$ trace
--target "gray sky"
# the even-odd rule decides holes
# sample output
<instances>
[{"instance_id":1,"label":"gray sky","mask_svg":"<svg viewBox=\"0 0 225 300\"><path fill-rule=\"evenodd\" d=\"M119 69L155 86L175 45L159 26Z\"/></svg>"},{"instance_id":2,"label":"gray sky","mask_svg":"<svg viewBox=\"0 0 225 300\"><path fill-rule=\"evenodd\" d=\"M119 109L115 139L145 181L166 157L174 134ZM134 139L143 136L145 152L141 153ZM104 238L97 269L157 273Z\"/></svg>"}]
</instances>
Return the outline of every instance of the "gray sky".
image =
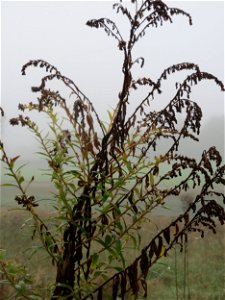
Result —
<instances>
[{"instance_id":1,"label":"gray sky","mask_svg":"<svg viewBox=\"0 0 225 300\"><path fill-rule=\"evenodd\" d=\"M85 25L86 21L93 18L108 17L117 21L122 33L126 36L128 22L121 14L117 15L112 9L112 1L79 1L35 2L31 1L21 2L2 1L2 29L1 33L2 45L2 81L1 104L6 113L6 118L17 116L17 107L19 102L24 103L35 100L36 94L31 94L30 87L39 84L41 76L45 74L37 69L29 69L26 76L21 76L21 66L31 59L37 59L41 58L56 66L63 74L72 79L91 100L102 118L106 119L106 110L116 105L118 95L122 85L122 52L118 49L116 40L107 36L103 30L91 28ZM193 62L198 64L202 71L209 72L224 80L224 1L165 1L169 6L173 6L183 9L192 15L194 25L189 27L187 18L175 15L173 24L168 23L157 29L150 29L146 35L136 47L133 56L136 57L141 56L145 57L145 65L143 69L135 68L136 77L150 77L155 81L165 68L175 63L186 62ZM206 123L214 117L221 118L224 114L224 95L214 83L206 82L193 89L193 100L198 101L203 111L203 117ZM2 135L9 148L17 153L23 149L25 141L27 149L31 152L35 151L30 139L31 135L18 128L8 128L7 121L3 120ZM160 108L167 103L174 90L174 80L172 84L165 83L165 91L160 101L155 103L155 108ZM133 95L130 112L143 97L146 93ZM183 74L180 78L184 78L187 73Z\"/></svg>"}]
</instances>

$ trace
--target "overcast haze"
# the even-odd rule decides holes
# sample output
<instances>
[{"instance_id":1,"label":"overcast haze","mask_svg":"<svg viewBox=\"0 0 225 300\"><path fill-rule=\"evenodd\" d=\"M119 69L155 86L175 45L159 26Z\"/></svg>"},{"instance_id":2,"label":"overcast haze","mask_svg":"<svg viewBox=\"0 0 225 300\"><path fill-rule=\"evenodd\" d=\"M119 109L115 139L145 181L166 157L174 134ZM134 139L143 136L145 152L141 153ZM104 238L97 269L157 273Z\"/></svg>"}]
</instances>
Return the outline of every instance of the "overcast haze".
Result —
<instances>
[{"instance_id":1,"label":"overcast haze","mask_svg":"<svg viewBox=\"0 0 225 300\"><path fill-rule=\"evenodd\" d=\"M31 93L30 86L39 84L43 72L36 69L29 69L26 76L21 76L21 66L31 59L37 59L41 58L56 66L63 74L72 79L91 100L102 119L106 116L105 111L116 104L118 94L122 85L122 52L118 49L116 40L107 36L103 30L91 28L85 25L86 21L93 18L107 17L118 21L122 34L126 37L128 21L121 14L117 15L112 9L112 1L103 1L89 2L85 1L61 2L11 2L3 1L2 6L2 81L1 104L7 114L2 123L2 137L11 153L19 154L25 148L31 153L35 151L30 134L19 128L8 128L7 119L17 115L17 107L19 102L24 103L35 100L36 95ZM143 69L135 68L136 77L150 77L155 81L165 68L175 63L186 62L193 62L198 64L202 71L206 71L215 75L220 79L224 80L224 3L220 1L208 1L204 2L189 1L165 2L169 5L183 9L192 15L193 21L193 26L189 26L187 18L174 16L173 24L168 23L157 29L150 29L146 35L135 48L134 57L144 56L145 60L145 65ZM221 132L216 134L224 140L224 125L222 121L224 117L224 95L214 83L206 81L193 89L193 100L198 101L203 111L203 124L209 125L210 120L220 119ZM174 88L174 81L169 86L166 82L162 101L156 104L156 109L167 103ZM144 95L138 94L131 103L131 111ZM212 136L208 137L214 142L213 129L213 123L211 122Z\"/></svg>"}]
</instances>

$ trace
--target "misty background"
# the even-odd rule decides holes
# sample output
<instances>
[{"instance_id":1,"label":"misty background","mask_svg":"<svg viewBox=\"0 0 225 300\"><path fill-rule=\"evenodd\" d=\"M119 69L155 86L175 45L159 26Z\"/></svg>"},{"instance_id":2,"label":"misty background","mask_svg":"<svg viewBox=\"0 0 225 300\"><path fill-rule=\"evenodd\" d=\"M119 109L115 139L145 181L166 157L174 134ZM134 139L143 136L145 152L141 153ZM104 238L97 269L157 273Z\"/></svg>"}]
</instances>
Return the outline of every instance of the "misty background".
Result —
<instances>
[{"instance_id":1,"label":"misty background","mask_svg":"<svg viewBox=\"0 0 225 300\"><path fill-rule=\"evenodd\" d=\"M19 103L35 102L38 94L32 93L30 88L34 85L38 86L42 76L47 75L44 71L37 68L28 68L26 77L21 75L22 65L33 59L43 59L56 66L62 74L72 79L92 102L102 120L107 121L107 110L112 110L116 105L119 93L122 87L122 72L123 52L119 51L116 40L106 35L103 29L94 29L85 25L88 19L104 17L110 18L116 22L125 40L128 33L128 23L127 18L111 9L114 2L108 1L69 1L37 2L25 1L11 2L3 1L2 6L1 31L2 43L2 76L1 105L5 112L5 117L1 119L1 138L10 156L21 155L21 161L27 161L31 160L36 168L40 164L35 153L38 149L38 145L31 133L23 128L10 126L7 120L18 115L17 107ZM164 1L171 7L177 7L191 14L193 21L193 26L189 26L187 17L175 16L172 24L166 22L163 27L149 28L147 33L134 48L133 59L143 55L146 63L142 69L137 65L134 70L134 78L143 77L149 77L155 81L160 76L164 69L176 63L187 62L197 63L202 70L213 74L223 81L224 77L224 1ZM194 87L191 99L195 101L201 106L203 114L202 126L199 143L188 140L183 143L182 150L190 156L200 157L203 150L215 144L224 156L224 95L216 84L210 81L205 81ZM165 82L162 87L163 94L152 103L152 109L159 109L164 107L175 93L175 82L183 80L189 72L181 72ZM147 89L134 93L131 97L128 113L132 112L137 104L147 95ZM62 93L73 106L73 98L68 98L69 94L56 82L53 86ZM34 118L44 126L46 121L42 116L31 114ZM134 12L135 6L127 2L126 3Z\"/></svg>"}]
</instances>

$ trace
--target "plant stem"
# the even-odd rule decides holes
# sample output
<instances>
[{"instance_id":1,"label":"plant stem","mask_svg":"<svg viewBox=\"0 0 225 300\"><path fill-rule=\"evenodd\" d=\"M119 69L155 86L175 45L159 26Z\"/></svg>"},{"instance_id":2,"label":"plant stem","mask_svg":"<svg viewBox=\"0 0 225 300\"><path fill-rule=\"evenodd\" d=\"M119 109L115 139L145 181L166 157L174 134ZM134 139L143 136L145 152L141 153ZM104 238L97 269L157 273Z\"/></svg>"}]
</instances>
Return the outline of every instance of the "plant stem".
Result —
<instances>
[{"instance_id":1,"label":"plant stem","mask_svg":"<svg viewBox=\"0 0 225 300\"><path fill-rule=\"evenodd\" d=\"M180 299L179 298L178 285L178 281L177 266L177 256L176 247L174 248L175 258L175 279L176 293L176 300Z\"/></svg>"}]
</instances>

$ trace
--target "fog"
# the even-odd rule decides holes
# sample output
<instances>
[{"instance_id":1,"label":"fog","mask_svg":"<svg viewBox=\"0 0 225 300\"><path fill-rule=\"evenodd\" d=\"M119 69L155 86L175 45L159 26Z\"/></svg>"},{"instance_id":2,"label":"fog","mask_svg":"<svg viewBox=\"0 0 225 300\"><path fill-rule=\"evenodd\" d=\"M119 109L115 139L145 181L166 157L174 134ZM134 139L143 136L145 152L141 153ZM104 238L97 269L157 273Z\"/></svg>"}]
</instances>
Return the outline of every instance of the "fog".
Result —
<instances>
[{"instance_id":1,"label":"fog","mask_svg":"<svg viewBox=\"0 0 225 300\"><path fill-rule=\"evenodd\" d=\"M86 21L93 18L107 17L117 21L122 34L126 37L128 21L121 15L117 15L112 9L112 1L35 2L11 2L3 1L2 6L2 27L1 31L2 41L2 80L1 105L5 112L5 117L1 121L1 137L7 149L11 155L23 154L22 159L35 159L34 154L37 150L37 144L31 134L23 128L8 126L8 120L18 114L17 108L19 103L25 103L36 100L37 94L31 93L30 86L39 84L44 72L37 69L29 69L26 76L21 76L21 66L31 59L37 59L41 58L56 66L65 75L71 78L92 101L101 118L105 121L107 116L106 111L115 106L122 86L122 53L118 48L115 39L108 37L102 29L97 30L86 26ZM168 23L158 29L151 29L135 48L134 57L144 56L145 60L145 65L143 69L135 67L135 77L149 77L156 80L165 68L175 63L186 62L193 62L198 64L201 70L211 73L224 80L224 3L220 1L207 1L203 2L193 1L168 1L168 6L175 6L185 10L193 16L193 26L189 26L186 17L174 17L173 25ZM193 89L193 99L202 107L203 115L202 129L199 144L194 142L193 146L189 143L184 144L184 149L192 155L200 155L202 149L207 148L211 145L218 145L219 151L224 151L224 95L213 82L203 82ZM159 109L167 103L175 90L173 77L172 79L164 84L162 97L153 105L151 109ZM133 111L135 106L146 96L146 92L134 94L131 98L129 112ZM178 79L184 79L187 73L182 73ZM38 117L39 121L43 124L44 119ZM56 84L57 89L62 88ZM70 98L71 103L74 99Z\"/></svg>"}]
</instances>

